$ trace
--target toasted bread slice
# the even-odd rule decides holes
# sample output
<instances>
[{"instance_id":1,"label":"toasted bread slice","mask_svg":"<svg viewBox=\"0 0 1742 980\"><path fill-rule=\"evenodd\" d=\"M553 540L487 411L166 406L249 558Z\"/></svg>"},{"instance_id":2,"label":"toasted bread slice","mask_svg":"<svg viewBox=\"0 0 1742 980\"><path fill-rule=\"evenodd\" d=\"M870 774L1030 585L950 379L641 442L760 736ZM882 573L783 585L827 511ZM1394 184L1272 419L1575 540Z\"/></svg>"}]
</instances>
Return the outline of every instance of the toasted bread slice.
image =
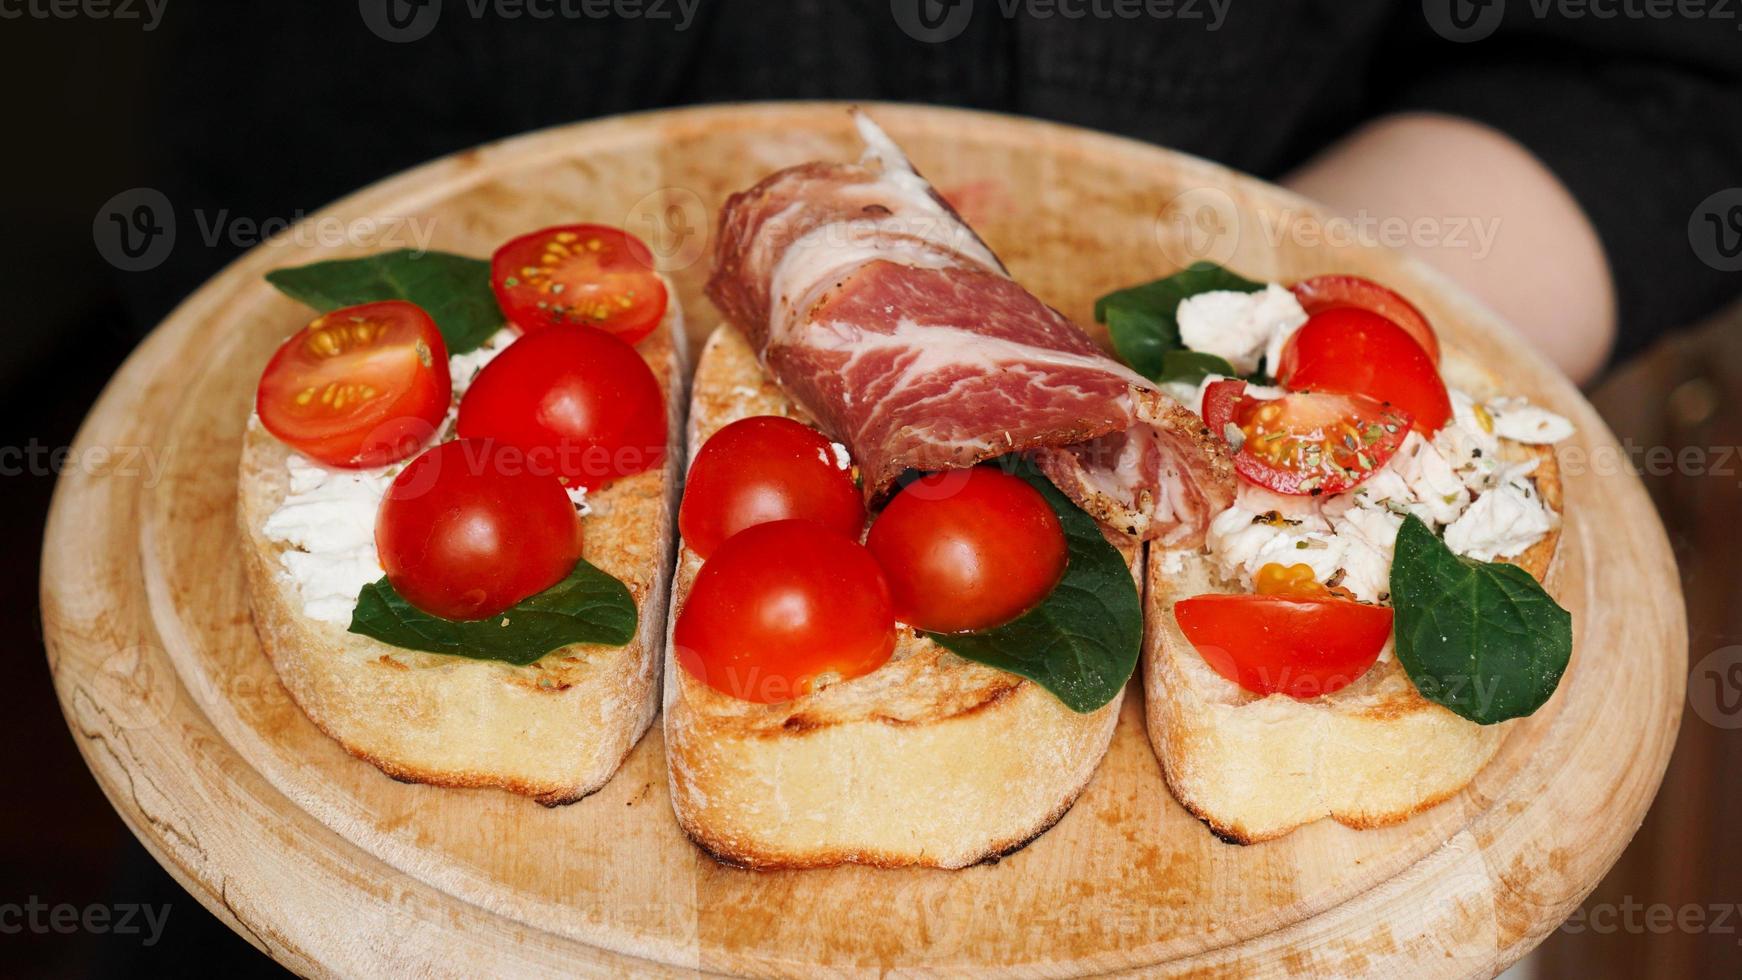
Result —
<instances>
[{"instance_id":1,"label":"toasted bread slice","mask_svg":"<svg viewBox=\"0 0 1742 980\"><path fill-rule=\"evenodd\" d=\"M402 781L453 787L495 787L531 797L548 806L574 802L604 785L656 715L679 468L685 344L681 313L673 303L661 328L637 346L665 390L671 444L664 467L615 482L588 495L583 558L626 583L638 607L637 637L625 646L571 645L526 666L400 649L304 615L299 591L279 560L287 545L268 540L262 527L287 494L286 448L252 419L245 437L240 470L239 509L245 571L257 633L283 684L311 721L351 753Z\"/></svg>"},{"instance_id":2,"label":"toasted bread slice","mask_svg":"<svg viewBox=\"0 0 1742 980\"><path fill-rule=\"evenodd\" d=\"M1179 630L1172 608L1176 599L1233 589L1216 579L1206 558L1152 549L1148 560L1143 668L1148 733L1174 797L1223 839L1240 844L1269 840L1325 817L1358 829L1393 824L1447 799L1467 785L1498 750L1508 725L1478 725L1421 696L1389 649L1366 675L1334 694L1302 702L1281 694L1259 698L1215 673ZM1544 502L1559 513L1563 500L1555 456L1548 448L1506 443L1502 450L1519 459L1535 454L1542 460L1532 476ZM1441 369L1455 386L1482 398L1498 393L1494 380L1454 351L1448 351ZM1557 529L1512 561L1546 583L1561 532Z\"/></svg>"},{"instance_id":3,"label":"toasted bread slice","mask_svg":"<svg viewBox=\"0 0 1742 980\"><path fill-rule=\"evenodd\" d=\"M780 705L755 704L718 693L692 677L667 653L664 724L673 804L679 823L695 842L724 862L760 868L805 868L850 863L958 868L1017 849L1058 821L1084 789L1110 742L1121 698L1091 713L1078 715L1031 681L963 659L906 629L890 662L866 676L835 684ZM711 336L697 364L688 438L691 454L718 428L741 417L770 414L804 418L760 368L751 349L736 331L722 326ZM672 623L703 562L686 548L680 548L672 608ZM1116 540L1135 568L1137 548Z\"/></svg>"}]
</instances>

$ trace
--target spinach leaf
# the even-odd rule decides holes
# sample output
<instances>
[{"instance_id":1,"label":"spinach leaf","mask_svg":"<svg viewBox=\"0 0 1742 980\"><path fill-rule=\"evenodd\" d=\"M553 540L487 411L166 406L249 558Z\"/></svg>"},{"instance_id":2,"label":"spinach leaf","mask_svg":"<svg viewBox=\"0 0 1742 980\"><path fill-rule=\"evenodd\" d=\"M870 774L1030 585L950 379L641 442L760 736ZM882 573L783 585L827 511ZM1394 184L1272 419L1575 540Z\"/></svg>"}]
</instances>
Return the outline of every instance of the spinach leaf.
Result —
<instances>
[{"instance_id":1,"label":"spinach leaf","mask_svg":"<svg viewBox=\"0 0 1742 980\"><path fill-rule=\"evenodd\" d=\"M436 323L450 355L471 352L501 328L505 321L491 287L489 261L446 253L403 249L360 258L323 261L300 267L273 270L264 277L281 292L322 312L363 303L396 299L409 301L424 309Z\"/></svg>"},{"instance_id":2,"label":"spinach leaf","mask_svg":"<svg viewBox=\"0 0 1742 980\"><path fill-rule=\"evenodd\" d=\"M590 564L581 560L565 579L550 588L524 600L500 615L477 621L451 621L418 610L397 593L385 577L361 589L349 632L369 636L397 647L526 666L564 645L587 642L621 647L634 637L639 616L627 586Z\"/></svg>"},{"instance_id":3,"label":"spinach leaf","mask_svg":"<svg viewBox=\"0 0 1742 980\"><path fill-rule=\"evenodd\" d=\"M1170 276L1110 293L1097 300L1094 313L1096 320L1107 325L1117 355L1135 371L1154 380L1199 381L1207 372L1234 375L1233 369L1214 370L1205 362L1177 361L1171 371L1166 356L1171 352L1184 351L1176 315L1178 304L1190 296L1211 291L1257 292L1265 288L1265 284L1251 281L1213 263L1199 262ZM1225 367L1227 362L1215 358Z\"/></svg>"},{"instance_id":4,"label":"spinach leaf","mask_svg":"<svg viewBox=\"0 0 1742 980\"><path fill-rule=\"evenodd\" d=\"M1571 613L1559 606L1527 571L1512 564L1481 562L1455 555L1420 519L1407 516L1398 533L1390 579L1397 657L1422 695L1475 722L1490 724L1530 714L1546 702L1554 692L1571 656Z\"/></svg>"},{"instance_id":5,"label":"spinach leaf","mask_svg":"<svg viewBox=\"0 0 1742 980\"><path fill-rule=\"evenodd\" d=\"M1058 515L1067 542L1068 564L1062 580L1038 606L1008 624L973 634L926 634L933 640L962 657L1033 680L1073 710L1084 714L1105 705L1120 692L1137 663L1141 639L1142 614L1135 584L1123 556L1104 538L1098 524L1069 500L1027 461L1019 462L1013 472L1039 490Z\"/></svg>"},{"instance_id":6,"label":"spinach leaf","mask_svg":"<svg viewBox=\"0 0 1742 980\"><path fill-rule=\"evenodd\" d=\"M1163 356L1162 369L1154 379L1159 382L1170 382L1174 381L1196 383L1211 374L1229 378L1240 377L1226 360L1216 355L1183 349L1166 352Z\"/></svg>"}]
</instances>

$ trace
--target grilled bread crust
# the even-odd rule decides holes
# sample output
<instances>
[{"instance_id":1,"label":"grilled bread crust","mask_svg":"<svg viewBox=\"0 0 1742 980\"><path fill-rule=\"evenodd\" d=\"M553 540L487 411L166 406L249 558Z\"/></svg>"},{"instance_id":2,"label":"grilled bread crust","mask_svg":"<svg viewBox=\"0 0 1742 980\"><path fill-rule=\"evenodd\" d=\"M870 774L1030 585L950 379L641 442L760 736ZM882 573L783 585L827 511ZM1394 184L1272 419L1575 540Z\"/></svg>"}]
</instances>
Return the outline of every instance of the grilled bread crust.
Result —
<instances>
[{"instance_id":1,"label":"grilled bread crust","mask_svg":"<svg viewBox=\"0 0 1742 980\"><path fill-rule=\"evenodd\" d=\"M668 649L664 694L664 726L674 810L684 831L721 861L758 868L803 868L845 864L959 868L1018 849L1060 819L1084 789L1110 742L1121 698L1089 714L1077 714L1030 681L958 657L913 631L904 630L890 663L865 676L828 686L783 704L755 704L721 694L687 674ZM718 428L741 417L772 414L805 419L764 373L740 334L723 326L714 332L699 358L687 436L691 454ZM694 553L680 547L671 617L672 625L702 563ZM1110 536L1136 567L1136 546Z\"/></svg>"},{"instance_id":2,"label":"grilled bread crust","mask_svg":"<svg viewBox=\"0 0 1742 980\"><path fill-rule=\"evenodd\" d=\"M261 529L288 493L287 448L250 419L240 464L239 509L245 573L257 633L283 684L310 720L348 751L398 780L451 787L497 787L555 806L577 801L604 785L655 718L673 542L684 384L685 339L681 313L673 302L661 327L637 346L663 387L671 438L663 467L623 479L587 495L592 512L585 518L584 558L627 584L638 608L637 636L624 647L579 644L564 647L527 666L406 650L303 616L300 596L278 557L289 546L268 540Z\"/></svg>"},{"instance_id":3,"label":"grilled bread crust","mask_svg":"<svg viewBox=\"0 0 1742 980\"><path fill-rule=\"evenodd\" d=\"M1217 580L1206 557L1191 554L1171 561L1160 549L1153 549L1146 563L1145 640L1143 660L1147 730L1175 798L1223 840L1244 844L1277 838L1326 816L1357 830L1394 824L1447 799L1465 787L1497 752L1510 724L1478 725L1421 696L1389 650L1366 675L1331 695L1304 701L1278 694L1260 698L1216 674L1179 630L1172 607L1179 598L1234 589ZM1533 479L1544 502L1558 513L1564 507L1558 468L1552 449L1506 442L1502 449L1510 458L1540 458ZM1494 378L1454 351L1447 351L1442 369L1452 384L1482 398L1498 393ZM1547 584L1560 534L1559 528L1511 561Z\"/></svg>"}]
</instances>

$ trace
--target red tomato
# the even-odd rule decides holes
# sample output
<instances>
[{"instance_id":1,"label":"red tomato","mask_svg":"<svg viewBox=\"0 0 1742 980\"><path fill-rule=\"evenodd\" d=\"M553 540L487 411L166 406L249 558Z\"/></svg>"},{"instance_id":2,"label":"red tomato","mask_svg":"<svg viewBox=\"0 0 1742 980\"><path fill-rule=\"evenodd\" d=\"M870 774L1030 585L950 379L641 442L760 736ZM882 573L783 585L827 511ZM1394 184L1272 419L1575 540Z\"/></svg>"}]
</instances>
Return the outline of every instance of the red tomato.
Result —
<instances>
[{"instance_id":1,"label":"red tomato","mask_svg":"<svg viewBox=\"0 0 1742 980\"><path fill-rule=\"evenodd\" d=\"M1365 396L1390 405L1410 415L1417 430L1427 437L1439 430L1452 415L1447 388L1432 359L1402 328L1383 316L1362 309L1337 308L1313 315L1284 345L1275 375L1281 385L1293 391L1308 390Z\"/></svg>"},{"instance_id":2,"label":"red tomato","mask_svg":"<svg viewBox=\"0 0 1742 980\"><path fill-rule=\"evenodd\" d=\"M723 541L747 527L778 520L795 519L812 520L856 540L864 529L865 512L862 499L849 470L837 463L831 443L817 431L792 419L776 416L759 416L738 420L718 430L702 447L690 467L678 521L686 545L706 559Z\"/></svg>"},{"instance_id":3,"label":"red tomato","mask_svg":"<svg viewBox=\"0 0 1742 980\"><path fill-rule=\"evenodd\" d=\"M511 322L529 332L560 323L597 327L633 345L650 333L660 321L668 303L667 290L655 269L652 254L643 242L619 229L600 225L578 224L543 229L511 240L496 251L492 261L492 284L503 311Z\"/></svg>"},{"instance_id":4,"label":"red tomato","mask_svg":"<svg viewBox=\"0 0 1742 980\"><path fill-rule=\"evenodd\" d=\"M900 621L928 631L950 633L988 629L1013 620L1043 600L1061 580L1067 561L1066 543L1057 515L1042 495L1024 480L987 466L924 476L903 488L874 520L866 544L888 576L895 614Z\"/></svg>"},{"instance_id":5,"label":"red tomato","mask_svg":"<svg viewBox=\"0 0 1742 980\"><path fill-rule=\"evenodd\" d=\"M267 430L299 452L331 466L356 468L386 465L412 455L428 441L450 406L451 388L445 345L433 321L420 307L396 299L347 307L322 315L282 344L263 372L257 390L256 410Z\"/></svg>"},{"instance_id":6,"label":"red tomato","mask_svg":"<svg viewBox=\"0 0 1742 980\"><path fill-rule=\"evenodd\" d=\"M412 606L446 619L471 620L491 617L564 579L581 556L581 524L574 505L555 478L529 471L524 455L514 448L487 441L459 439L433 447L408 464L392 483L378 511L375 534L378 553L389 582Z\"/></svg>"},{"instance_id":7,"label":"red tomato","mask_svg":"<svg viewBox=\"0 0 1742 980\"><path fill-rule=\"evenodd\" d=\"M1427 320L1414 305L1397 293L1373 281L1353 275L1321 275L1296 283L1292 290L1301 306L1309 315L1340 307L1350 307L1364 309L1385 317L1400 327L1419 343L1437 366L1441 355L1437 337Z\"/></svg>"},{"instance_id":8,"label":"red tomato","mask_svg":"<svg viewBox=\"0 0 1742 980\"><path fill-rule=\"evenodd\" d=\"M1361 603L1335 595L1314 580L1309 566L1266 564L1257 575L1258 594L1207 594L1175 602L1174 614L1181 631L1219 675L1261 696L1279 692L1302 700L1332 693L1360 677L1373 665L1392 631L1393 613L1390 608Z\"/></svg>"},{"instance_id":9,"label":"red tomato","mask_svg":"<svg viewBox=\"0 0 1742 980\"><path fill-rule=\"evenodd\" d=\"M1410 417L1363 396L1296 392L1271 401L1248 396L1245 381L1230 379L1212 383L1204 393L1203 418L1211 430L1235 447L1235 470L1246 480L1284 494L1315 495L1345 491L1369 478L1397 451L1408 431Z\"/></svg>"},{"instance_id":10,"label":"red tomato","mask_svg":"<svg viewBox=\"0 0 1742 980\"><path fill-rule=\"evenodd\" d=\"M868 550L840 533L808 520L784 520L753 526L727 539L704 564L683 604L673 635L678 662L695 678L730 696L760 703L778 703L807 693L826 680L846 680L871 672L890 659L896 640L887 582Z\"/></svg>"},{"instance_id":11,"label":"red tomato","mask_svg":"<svg viewBox=\"0 0 1742 980\"><path fill-rule=\"evenodd\" d=\"M659 383L635 349L615 337L592 328L568 326L537 331L520 337L479 372L462 399L456 425L460 437L491 438L522 448L532 469L560 476L566 484L594 489L616 479L654 468L664 460L667 436L666 404Z\"/></svg>"}]
</instances>

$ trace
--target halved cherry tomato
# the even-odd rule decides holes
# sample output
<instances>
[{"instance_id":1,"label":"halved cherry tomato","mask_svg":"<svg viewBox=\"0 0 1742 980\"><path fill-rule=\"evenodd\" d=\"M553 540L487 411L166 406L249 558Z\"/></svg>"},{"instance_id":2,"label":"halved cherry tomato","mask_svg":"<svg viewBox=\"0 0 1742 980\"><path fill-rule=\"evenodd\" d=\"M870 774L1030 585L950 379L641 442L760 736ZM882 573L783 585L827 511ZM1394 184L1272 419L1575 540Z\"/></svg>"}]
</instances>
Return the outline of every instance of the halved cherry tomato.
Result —
<instances>
[{"instance_id":1,"label":"halved cherry tomato","mask_svg":"<svg viewBox=\"0 0 1742 980\"><path fill-rule=\"evenodd\" d=\"M1348 490L1372 476L1398 449L1409 429L1409 416L1361 395L1296 392L1274 399L1259 399L1246 394L1245 381L1231 379L1211 383L1204 392L1203 416L1211 431L1228 441L1235 450L1235 469L1244 479L1283 494L1316 495Z\"/></svg>"},{"instance_id":2,"label":"halved cherry tomato","mask_svg":"<svg viewBox=\"0 0 1742 980\"><path fill-rule=\"evenodd\" d=\"M873 522L866 544L887 575L897 620L925 630L950 634L988 629L1013 620L1043 600L1059 582L1067 564L1067 548L1058 517L1042 495L1027 482L990 466L923 476L900 490Z\"/></svg>"},{"instance_id":3,"label":"halved cherry tomato","mask_svg":"<svg viewBox=\"0 0 1742 980\"><path fill-rule=\"evenodd\" d=\"M559 324L597 327L633 345L650 333L662 318L668 301L667 290L654 268L653 255L643 242L619 229L601 225L579 224L544 229L513 239L493 253L491 281L502 309L511 322L528 332Z\"/></svg>"},{"instance_id":4,"label":"halved cherry tomato","mask_svg":"<svg viewBox=\"0 0 1742 980\"><path fill-rule=\"evenodd\" d=\"M779 416L756 416L735 421L718 430L703 446L690 466L678 521L686 545L706 559L723 541L747 527L784 519L810 519L856 540L864 529L865 513L862 496L853 482L850 469L836 460L831 442L810 426Z\"/></svg>"},{"instance_id":5,"label":"halved cherry tomato","mask_svg":"<svg viewBox=\"0 0 1742 980\"><path fill-rule=\"evenodd\" d=\"M1275 374L1279 384L1292 391L1307 390L1366 396L1409 413L1417 430L1427 437L1438 431L1452 415L1447 388L1432 359L1404 330L1385 317L1359 308L1337 308L1313 315L1285 342Z\"/></svg>"},{"instance_id":6,"label":"halved cherry tomato","mask_svg":"<svg viewBox=\"0 0 1742 980\"><path fill-rule=\"evenodd\" d=\"M393 481L378 511L375 533L377 551L390 584L412 605L433 615L458 621L491 617L564 579L581 556L581 524L573 504L555 477L530 471L522 452L492 441L458 439L436 446L414 459Z\"/></svg>"},{"instance_id":7,"label":"halved cherry tomato","mask_svg":"<svg viewBox=\"0 0 1742 980\"><path fill-rule=\"evenodd\" d=\"M894 621L885 577L870 553L851 538L809 520L785 520L751 526L726 540L704 564L684 602L672 635L678 661L693 677L730 696L759 703L778 703L806 694L823 683L854 678L874 670L890 659L895 643Z\"/></svg>"},{"instance_id":8,"label":"halved cherry tomato","mask_svg":"<svg viewBox=\"0 0 1742 980\"><path fill-rule=\"evenodd\" d=\"M636 350L614 336L589 327L560 326L525 334L479 371L462 399L457 420L458 435L469 438L493 438L523 449L533 469L558 476L568 485L595 489L610 481L654 468L665 459L667 432L666 406L659 383Z\"/></svg>"},{"instance_id":9,"label":"halved cherry tomato","mask_svg":"<svg viewBox=\"0 0 1742 980\"><path fill-rule=\"evenodd\" d=\"M1257 575L1259 594L1207 594L1175 602L1174 615L1183 634L1218 674L1255 694L1266 695L1279 692L1302 700L1328 694L1347 686L1371 668L1392 632L1393 610L1337 596L1313 580L1310 567L1269 564Z\"/></svg>"},{"instance_id":10,"label":"halved cherry tomato","mask_svg":"<svg viewBox=\"0 0 1742 980\"><path fill-rule=\"evenodd\" d=\"M1440 358L1437 336L1424 315L1404 297L1390 289L1363 277L1333 274L1313 277L1295 284L1291 289L1301 306L1309 315L1340 307L1350 307L1364 309L1385 317L1400 327L1420 344L1437 366Z\"/></svg>"},{"instance_id":11,"label":"halved cherry tomato","mask_svg":"<svg viewBox=\"0 0 1742 980\"><path fill-rule=\"evenodd\" d=\"M266 430L301 453L335 467L360 468L386 465L410 456L428 441L450 406L451 386L445 345L433 320L416 305L396 299L343 308L322 315L282 344L263 372L257 390L256 409Z\"/></svg>"}]
</instances>

